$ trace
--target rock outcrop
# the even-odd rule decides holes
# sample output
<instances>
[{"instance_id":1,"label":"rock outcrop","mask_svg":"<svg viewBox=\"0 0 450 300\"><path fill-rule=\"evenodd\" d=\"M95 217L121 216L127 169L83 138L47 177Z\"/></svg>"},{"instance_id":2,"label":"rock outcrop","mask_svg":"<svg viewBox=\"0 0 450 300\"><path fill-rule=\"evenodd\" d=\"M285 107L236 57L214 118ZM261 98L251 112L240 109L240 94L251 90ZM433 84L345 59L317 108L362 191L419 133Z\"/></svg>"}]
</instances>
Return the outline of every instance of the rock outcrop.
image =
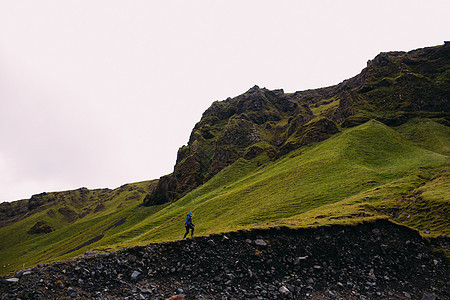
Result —
<instances>
[{"instance_id":1,"label":"rock outcrop","mask_svg":"<svg viewBox=\"0 0 450 300\"><path fill-rule=\"evenodd\" d=\"M241 231L132 248L105 254L87 253L84 257L25 270L0 278L1 299L49 299L53 298L124 299L165 299L175 295L189 299L408 299L448 299L450 271L448 260L434 251L430 244L415 231L383 220L351 226L336 226L302 229L276 228L264 230ZM448 244L448 239L439 242Z\"/></svg>"},{"instance_id":2,"label":"rock outcrop","mask_svg":"<svg viewBox=\"0 0 450 300\"><path fill-rule=\"evenodd\" d=\"M223 169L242 157L251 158L264 152L273 159L276 155L276 149L286 141L288 135L293 133L315 117L307 105L299 104L292 94L286 94L281 90L272 91L255 86L244 94L234 98L215 102L204 113L201 119L193 129L188 144L179 149L173 173L160 178L159 183L155 190L145 198L144 203L148 205L154 205L176 200L189 191L204 183Z\"/></svg>"},{"instance_id":3,"label":"rock outcrop","mask_svg":"<svg viewBox=\"0 0 450 300\"><path fill-rule=\"evenodd\" d=\"M38 221L26 232L29 234L34 234L49 233L55 230L53 226L47 222L45 221Z\"/></svg>"}]
</instances>

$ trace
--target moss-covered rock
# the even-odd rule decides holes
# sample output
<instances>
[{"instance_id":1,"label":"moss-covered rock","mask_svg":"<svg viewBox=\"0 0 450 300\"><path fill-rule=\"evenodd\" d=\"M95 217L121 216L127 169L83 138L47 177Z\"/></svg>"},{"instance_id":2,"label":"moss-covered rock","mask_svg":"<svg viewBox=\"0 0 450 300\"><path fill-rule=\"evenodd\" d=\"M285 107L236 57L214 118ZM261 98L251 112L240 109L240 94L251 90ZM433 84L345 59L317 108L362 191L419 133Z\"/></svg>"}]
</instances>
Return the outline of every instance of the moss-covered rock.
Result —
<instances>
[{"instance_id":1,"label":"moss-covered rock","mask_svg":"<svg viewBox=\"0 0 450 300\"><path fill-rule=\"evenodd\" d=\"M273 159L277 156L277 152L274 146L264 142L260 142L262 143L258 143L251 146L246 149L244 154L243 157L248 160L252 159L264 153L266 153L266 154L269 159Z\"/></svg>"},{"instance_id":2,"label":"moss-covered rock","mask_svg":"<svg viewBox=\"0 0 450 300\"><path fill-rule=\"evenodd\" d=\"M341 127L346 128L354 127L362 124L370 120L371 118L365 114L361 113L359 114L353 115L347 118L341 123Z\"/></svg>"},{"instance_id":3,"label":"moss-covered rock","mask_svg":"<svg viewBox=\"0 0 450 300\"><path fill-rule=\"evenodd\" d=\"M339 131L339 130L335 122L324 117L320 117L312 120L303 126L299 127L287 140L281 147L279 152L282 155L286 154L293 150L297 149L302 146L317 142L323 141Z\"/></svg>"},{"instance_id":4,"label":"moss-covered rock","mask_svg":"<svg viewBox=\"0 0 450 300\"><path fill-rule=\"evenodd\" d=\"M44 234L52 232L55 230L53 226L49 223L44 221L39 221L33 225L27 232L29 234Z\"/></svg>"}]
</instances>

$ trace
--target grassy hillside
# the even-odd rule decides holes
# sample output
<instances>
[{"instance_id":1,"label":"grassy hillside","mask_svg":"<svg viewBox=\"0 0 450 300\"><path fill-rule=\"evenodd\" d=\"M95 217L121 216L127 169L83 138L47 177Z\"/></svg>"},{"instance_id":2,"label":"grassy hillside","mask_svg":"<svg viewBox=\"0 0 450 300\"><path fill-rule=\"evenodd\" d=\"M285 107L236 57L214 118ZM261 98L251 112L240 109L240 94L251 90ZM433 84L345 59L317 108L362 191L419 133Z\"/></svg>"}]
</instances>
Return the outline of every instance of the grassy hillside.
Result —
<instances>
[{"instance_id":1,"label":"grassy hillside","mask_svg":"<svg viewBox=\"0 0 450 300\"><path fill-rule=\"evenodd\" d=\"M151 184L147 182L131 185L116 194L105 206L103 210L67 224L62 216L49 216L48 209L0 229L0 261L3 273L25 266L77 256L89 250L107 250L152 242L179 239L184 233L184 218L187 211L193 211L197 236L245 228L287 225L296 227L315 226L336 223L349 223L372 218L389 218L422 231L429 229L432 235L449 234L449 171L450 131L448 127L426 119L415 119L393 129L377 121L373 121L345 130L322 142L301 148L273 162L264 154L250 160L240 159L222 171L206 183L175 202L157 206L137 207L144 195L130 197L138 188L148 190ZM46 234L31 235L26 232L36 221L43 219L53 223L56 230Z\"/></svg>"},{"instance_id":2,"label":"grassy hillside","mask_svg":"<svg viewBox=\"0 0 450 300\"><path fill-rule=\"evenodd\" d=\"M282 223L303 226L337 222L349 222L368 217L381 217L390 213L386 203L396 204L399 197L410 194L435 178L445 181L441 170L448 166L449 158L442 154L427 150L410 142L410 137L375 121L370 122L346 131L316 145L300 149L275 162L270 162L263 156L250 161L240 160L201 187L152 216L152 223L156 226L149 231L139 231L137 227L134 235L127 235L127 240L135 242L178 238L182 233L183 216L189 209L193 211L198 225L196 229L199 234L230 230L247 227L278 224ZM442 141L448 149L450 140L447 127L437 124L437 130L445 137ZM448 226L446 215L437 217L440 228L445 231ZM432 186L443 193L441 201L449 198L444 184ZM377 204L385 202L386 212L380 212ZM426 126L429 121L416 121L416 127ZM431 231L438 228L437 223Z\"/></svg>"},{"instance_id":3,"label":"grassy hillside","mask_svg":"<svg viewBox=\"0 0 450 300\"><path fill-rule=\"evenodd\" d=\"M136 206L142 203L143 198L157 182L153 181L145 181L140 183L127 184L114 190L102 189L91 191L85 188L72 191L45 193L33 196L30 200L23 200L12 203L2 203L2 210L18 210L22 207L34 207L23 214L19 214L3 221L0 231L0 265L3 273L9 270L48 261L60 260L67 251L67 257L75 255L75 248L102 234L106 235L120 225L125 228L129 223L133 224L146 217L146 212L154 209L141 209ZM30 229L40 222L52 227L53 231L49 233L30 233ZM36 200L40 202L39 206L35 207Z\"/></svg>"}]
</instances>

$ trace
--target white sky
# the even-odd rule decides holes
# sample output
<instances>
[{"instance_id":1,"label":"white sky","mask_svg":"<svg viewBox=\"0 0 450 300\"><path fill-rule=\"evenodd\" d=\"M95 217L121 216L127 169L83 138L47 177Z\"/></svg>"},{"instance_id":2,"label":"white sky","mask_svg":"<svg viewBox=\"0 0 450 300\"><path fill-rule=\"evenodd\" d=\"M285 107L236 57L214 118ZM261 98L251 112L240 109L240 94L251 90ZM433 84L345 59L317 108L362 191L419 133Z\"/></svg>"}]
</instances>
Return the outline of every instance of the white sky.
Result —
<instances>
[{"instance_id":1,"label":"white sky","mask_svg":"<svg viewBox=\"0 0 450 300\"><path fill-rule=\"evenodd\" d=\"M85 186L89 188L114 188L126 183L157 178L172 172L178 148L187 142L192 128L212 102L241 94L256 84L269 89L283 88L287 92L333 85L357 74L365 67L367 61L383 51L408 50L441 44L450 38L450 1L395 1L312 1L184 0L138 1L0 0L0 202L28 198L37 193L73 189Z\"/></svg>"}]
</instances>

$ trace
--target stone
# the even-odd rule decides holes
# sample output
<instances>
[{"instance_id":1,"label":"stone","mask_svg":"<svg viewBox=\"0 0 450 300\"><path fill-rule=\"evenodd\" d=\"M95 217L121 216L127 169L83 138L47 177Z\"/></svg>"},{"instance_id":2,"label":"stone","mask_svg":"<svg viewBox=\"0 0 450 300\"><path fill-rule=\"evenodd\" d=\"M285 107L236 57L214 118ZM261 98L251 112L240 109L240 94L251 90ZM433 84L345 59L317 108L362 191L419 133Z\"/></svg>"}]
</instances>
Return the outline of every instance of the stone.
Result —
<instances>
[{"instance_id":1,"label":"stone","mask_svg":"<svg viewBox=\"0 0 450 300\"><path fill-rule=\"evenodd\" d=\"M329 290L328 289L327 294L328 296L333 298L337 296L336 295L333 291Z\"/></svg>"},{"instance_id":2,"label":"stone","mask_svg":"<svg viewBox=\"0 0 450 300\"><path fill-rule=\"evenodd\" d=\"M376 281L376 277L374 273L374 269L371 269L369 273L369 278L374 281Z\"/></svg>"},{"instance_id":3,"label":"stone","mask_svg":"<svg viewBox=\"0 0 450 300\"><path fill-rule=\"evenodd\" d=\"M253 273L250 268L249 270L248 268L248 275L251 279L253 277Z\"/></svg>"},{"instance_id":4,"label":"stone","mask_svg":"<svg viewBox=\"0 0 450 300\"><path fill-rule=\"evenodd\" d=\"M267 246L267 243L262 239L256 239L255 242L256 245L261 246Z\"/></svg>"},{"instance_id":5,"label":"stone","mask_svg":"<svg viewBox=\"0 0 450 300\"><path fill-rule=\"evenodd\" d=\"M138 280L141 275L142 274L138 271L133 271L132 276L131 274L131 279L134 280Z\"/></svg>"},{"instance_id":6,"label":"stone","mask_svg":"<svg viewBox=\"0 0 450 300\"><path fill-rule=\"evenodd\" d=\"M439 297L434 294L424 294L421 299L422 300L439 300Z\"/></svg>"},{"instance_id":7,"label":"stone","mask_svg":"<svg viewBox=\"0 0 450 300\"><path fill-rule=\"evenodd\" d=\"M7 278L6 281L12 283L17 283L19 280L19 278L13 277L11 278Z\"/></svg>"},{"instance_id":8,"label":"stone","mask_svg":"<svg viewBox=\"0 0 450 300\"><path fill-rule=\"evenodd\" d=\"M294 263L294 265L298 265L301 261L305 260L309 257L307 256L301 256L303 257L299 257L295 258Z\"/></svg>"},{"instance_id":9,"label":"stone","mask_svg":"<svg viewBox=\"0 0 450 300\"><path fill-rule=\"evenodd\" d=\"M282 294L286 295L290 293L290 291L287 287L283 286L282 285L279 289L279 292Z\"/></svg>"},{"instance_id":10,"label":"stone","mask_svg":"<svg viewBox=\"0 0 450 300\"><path fill-rule=\"evenodd\" d=\"M211 239L210 238L207 242L211 247L215 247L216 246L215 242Z\"/></svg>"},{"instance_id":11,"label":"stone","mask_svg":"<svg viewBox=\"0 0 450 300\"><path fill-rule=\"evenodd\" d=\"M21 270L17 272L16 271L15 276L17 278L21 278L23 274L23 271Z\"/></svg>"}]
</instances>

